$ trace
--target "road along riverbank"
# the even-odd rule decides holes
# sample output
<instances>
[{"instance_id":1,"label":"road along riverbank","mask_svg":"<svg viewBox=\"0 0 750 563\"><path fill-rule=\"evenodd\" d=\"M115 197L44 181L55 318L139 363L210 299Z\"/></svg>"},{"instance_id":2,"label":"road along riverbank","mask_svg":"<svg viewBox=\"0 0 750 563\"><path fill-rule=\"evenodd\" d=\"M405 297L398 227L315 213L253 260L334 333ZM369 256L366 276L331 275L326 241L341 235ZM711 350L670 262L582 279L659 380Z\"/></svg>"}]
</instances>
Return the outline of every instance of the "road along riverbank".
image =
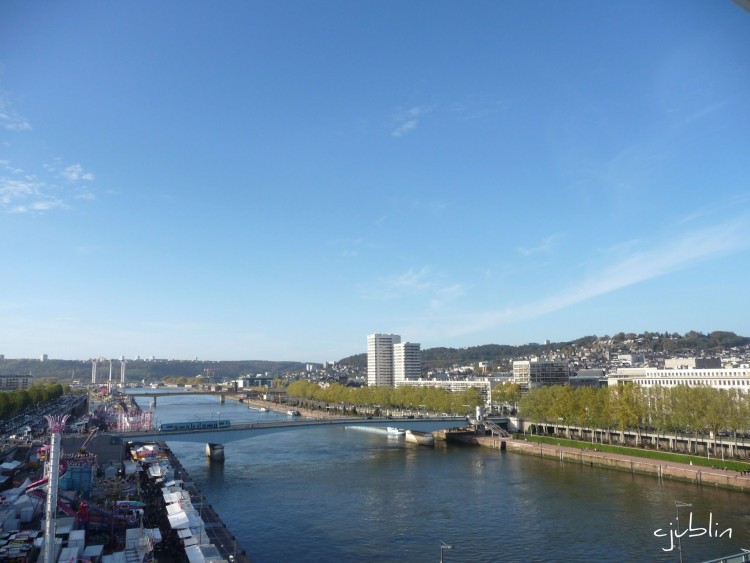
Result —
<instances>
[{"instance_id":1,"label":"road along riverbank","mask_svg":"<svg viewBox=\"0 0 750 563\"><path fill-rule=\"evenodd\" d=\"M653 476L662 479L668 479L692 483L699 485L750 492L750 475L745 475L732 471L650 459L634 456L600 452L595 449L583 449L530 442L523 439L503 438L492 436L477 436L470 432L460 432L440 431L435 433L436 439L442 439L452 443L463 443L545 458L594 467L600 467Z\"/></svg>"},{"instance_id":2,"label":"road along riverbank","mask_svg":"<svg viewBox=\"0 0 750 563\"><path fill-rule=\"evenodd\" d=\"M326 418L339 417L341 414L333 415L327 411L306 409L302 407L294 407L274 402L254 399L249 399L238 395L227 397L238 400L242 397L242 402L250 407L259 409L264 408L272 410L281 413L285 413L290 410L299 412L301 416L309 418Z\"/></svg>"}]
</instances>

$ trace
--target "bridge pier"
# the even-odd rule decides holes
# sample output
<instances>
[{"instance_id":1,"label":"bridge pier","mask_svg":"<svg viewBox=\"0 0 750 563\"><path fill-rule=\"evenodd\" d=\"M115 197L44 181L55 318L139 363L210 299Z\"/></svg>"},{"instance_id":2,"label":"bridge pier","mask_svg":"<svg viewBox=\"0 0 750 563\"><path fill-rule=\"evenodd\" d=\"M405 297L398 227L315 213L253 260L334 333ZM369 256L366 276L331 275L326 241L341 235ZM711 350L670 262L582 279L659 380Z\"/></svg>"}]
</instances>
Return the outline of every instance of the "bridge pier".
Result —
<instances>
[{"instance_id":1,"label":"bridge pier","mask_svg":"<svg viewBox=\"0 0 750 563\"><path fill-rule=\"evenodd\" d=\"M222 394L220 396L220 404L225 404L225 396L226 395Z\"/></svg>"},{"instance_id":2,"label":"bridge pier","mask_svg":"<svg viewBox=\"0 0 750 563\"><path fill-rule=\"evenodd\" d=\"M157 403L157 399L156 396L153 396L151 402L151 408L155 408Z\"/></svg>"},{"instance_id":3,"label":"bridge pier","mask_svg":"<svg viewBox=\"0 0 750 563\"><path fill-rule=\"evenodd\" d=\"M224 444L206 443L206 457L213 461L224 461Z\"/></svg>"}]
</instances>

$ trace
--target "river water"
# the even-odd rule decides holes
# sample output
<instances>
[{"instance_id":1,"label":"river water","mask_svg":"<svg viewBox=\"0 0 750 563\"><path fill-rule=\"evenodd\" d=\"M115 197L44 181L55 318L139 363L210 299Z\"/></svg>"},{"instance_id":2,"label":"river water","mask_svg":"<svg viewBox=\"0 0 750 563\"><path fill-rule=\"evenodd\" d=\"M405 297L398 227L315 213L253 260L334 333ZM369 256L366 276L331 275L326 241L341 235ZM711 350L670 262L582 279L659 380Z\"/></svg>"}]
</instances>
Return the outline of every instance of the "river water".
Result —
<instances>
[{"instance_id":1,"label":"river water","mask_svg":"<svg viewBox=\"0 0 750 563\"><path fill-rule=\"evenodd\" d=\"M252 438L226 444L224 464L207 461L203 444L168 442L171 448L228 527L254 562L359 562L380 561L439 562L442 541L453 547L442 551L444 562L553 561L679 561L675 501L693 504L680 509L680 531L684 531L692 519L692 529L681 538L684 562L702 561L750 549L750 495L671 481L481 448L436 444L435 449L410 445L384 436L340 428L321 427ZM159 397L155 415L159 423L210 419L218 417L236 422L284 419L283 413L263 413L231 400L220 406L218 399L201 396ZM138 404L149 407L145 397Z\"/></svg>"}]
</instances>

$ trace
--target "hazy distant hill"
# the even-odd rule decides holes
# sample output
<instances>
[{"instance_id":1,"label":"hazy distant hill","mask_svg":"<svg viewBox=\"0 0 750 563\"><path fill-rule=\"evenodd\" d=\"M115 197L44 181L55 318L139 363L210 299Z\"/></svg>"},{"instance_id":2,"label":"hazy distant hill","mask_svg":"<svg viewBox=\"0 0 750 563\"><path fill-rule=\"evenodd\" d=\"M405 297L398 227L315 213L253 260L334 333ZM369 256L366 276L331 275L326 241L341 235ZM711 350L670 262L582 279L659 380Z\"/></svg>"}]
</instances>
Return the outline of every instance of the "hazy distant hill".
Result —
<instances>
[{"instance_id":1,"label":"hazy distant hill","mask_svg":"<svg viewBox=\"0 0 750 563\"><path fill-rule=\"evenodd\" d=\"M716 353L738 347L750 346L750 338L737 335L733 332L717 331L707 334L691 331L682 336L677 333L652 333L648 332L638 335L631 333L619 333L613 336L587 336L568 342L558 342L547 344L532 343L516 346L491 344L464 348L431 348L422 350L422 358L424 367L445 367L453 365L463 365L481 361L505 362L517 357L542 355L547 352L560 350L572 352L577 348L590 347L608 348L613 351L633 351L679 353ZM341 364L365 368L367 364L367 353L362 353L342 359Z\"/></svg>"},{"instance_id":2,"label":"hazy distant hill","mask_svg":"<svg viewBox=\"0 0 750 563\"><path fill-rule=\"evenodd\" d=\"M206 375L208 369L210 374L219 377L236 377L240 375L254 375L268 372L271 376L304 368L304 363L288 361L223 361L213 362L167 360L163 361L126 361L127 382L144 380L148 382L169 377L194 377L198 375ZM61 360L52 359L43 362L35 359L0 359L0 375L25 374L30 373L40 380L47 379L61 380L76 379L84 383L91 382L92 364L91 360L83 361ZM105 361L98 364L98 381L105 381L109 375L109 362ZM116 360L112 363L113 381L120 382L120 362Z\"/></svg>"},{"instance_id":3,"label":"hazy distant hill","mask_svg":"<svg viewBox=\"0 0 750 563\"><path fill-rule=\"evenodd\" d=\"M608 349L613 352L646 352L676 354L716 353L734 348L750 346L750 338L737 335L733 332L717 331L707 334L691 331L682 336L677 333L619 333L612 336L586 336L572 341L546 344L531 343L518 346L492 344L462 348L432 348L421 351L424 368L437 368L455 365L464 365L480 361L491 361L501 364L514 358L540 355L558 350L570 353L581 347ZM210 373L219 378L251 374L267 373L274 375L304 369L305 363L292 361L221 361L211 362L174 360L140 361L127 361L127 378L129 382L144 380L148 382L161 380L165 377L193 377ZM50 379L63 380L79 379L83 384L91 380L91 361L48 360L44 362L34 359L0 359L0 375L7 375L32 373L38 380ZM363 353L343 358L339 364L366 369L367 355ZM109 362L99 363L98 378L101 382L108 378ZM120 369L119 361L113 361L113 380L119 381Z\"/></svg>"}]
</instances>

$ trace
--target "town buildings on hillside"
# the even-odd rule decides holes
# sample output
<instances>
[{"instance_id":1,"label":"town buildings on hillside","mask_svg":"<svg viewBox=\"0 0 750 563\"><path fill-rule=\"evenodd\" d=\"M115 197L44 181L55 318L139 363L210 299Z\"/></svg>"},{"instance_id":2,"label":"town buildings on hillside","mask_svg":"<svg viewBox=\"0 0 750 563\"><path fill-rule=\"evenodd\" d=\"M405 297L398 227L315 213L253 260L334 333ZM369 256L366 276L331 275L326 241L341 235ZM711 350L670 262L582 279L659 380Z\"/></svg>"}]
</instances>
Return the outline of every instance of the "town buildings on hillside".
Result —
<instances>
[{"instance_id":1,"label":"town buildings on hillside","mask_svg":"<svg viewBox=\"0 0 750 563\"><path fill-rule=\"evenodd\" d=\"M455 393L473 387L478 388L489 406L492 387L507 382L517 382L526 390L543 385L570 384L573 388L584 386L597 387L632 382L643 386L706 385L722 389L738 389L750 392L750 346L736 347L707 357L697 350L667 352L650 350L650 339L641 337L629 340L599 339L585 345L572 344L559 347L549 346L539 356L522 356L508 360L486 360L443 367L435 367L424 371L420 344L401 342L401 335L373 334L367 337L367 368L332 362L322 366L307 365L305 371L287 373L277 377L286 381L302 378L324 385L335 383L346 385L384 385L394 387L404 385L442 388Z\"/></svg>"}]
</instances>

